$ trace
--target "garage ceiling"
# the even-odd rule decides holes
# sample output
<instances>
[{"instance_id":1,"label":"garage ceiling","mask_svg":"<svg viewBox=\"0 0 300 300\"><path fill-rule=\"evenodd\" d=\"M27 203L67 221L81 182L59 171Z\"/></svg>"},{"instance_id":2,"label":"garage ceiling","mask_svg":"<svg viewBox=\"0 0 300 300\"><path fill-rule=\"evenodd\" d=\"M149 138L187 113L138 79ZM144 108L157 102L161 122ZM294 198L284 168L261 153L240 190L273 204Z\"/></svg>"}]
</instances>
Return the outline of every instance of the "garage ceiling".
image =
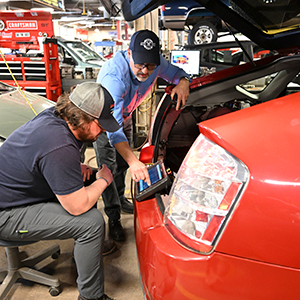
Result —
<instances>
[{"instance_id":1,"label":"garage ceiling","mask_svg":"<svg viewBox=\"0 0 300 300\"><path fill-rule=\"evenodd\" d=\"M58 7L62 5L62 0L24 0L20 1L10 0L0 4L1 9L12 10L39 8L53 8L52 18L58 20L63 24L72 26L76 25L82 28L84 27L99 26L111 26L114 18L115 20L119 19L123 19L120 9L121 7L121 0L114 1L112 0L64 0L64 10Z\"/></svg>"}]
</instances>

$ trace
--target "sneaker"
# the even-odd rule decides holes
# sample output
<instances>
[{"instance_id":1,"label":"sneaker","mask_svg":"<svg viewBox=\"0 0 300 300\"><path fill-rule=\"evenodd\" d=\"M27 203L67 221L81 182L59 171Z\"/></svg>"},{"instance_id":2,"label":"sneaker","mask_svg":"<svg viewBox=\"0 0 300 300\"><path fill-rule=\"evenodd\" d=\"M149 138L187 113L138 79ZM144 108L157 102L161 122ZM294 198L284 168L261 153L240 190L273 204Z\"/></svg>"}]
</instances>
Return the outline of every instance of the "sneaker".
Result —
<instances>
[{"instance_id":1,"label":"sneaker","mask_svg":"<svg viewBox=\"0 0 300 300\"><path fill-rule=\"evenodd\" d=\"M84 296L79 295L77 300L116 300L110 297L105 294L102 296L103 297L93 299L89 299L82 297Z\"/></svg>"},{"instance_id":2,"label":"sneaker","mask_svg":"<svg viewBox=\"0 0 300 300\"><path fill-rule=\"evenodd\" d=\"M111 238L115 241L125 241L125 239L126 239L124 230L119 219L114 220L110 220L110 218L108 223L109 225L109 234Z\"/></svg>"},{"instance_id":3,"label":"sneaker","mask_svg":"<svg viewBox=\"0 0 300 300\"><path fill-rule=\"evenodd\" d=\"M105 240L103 246L102 256L106 256L110 254L111 254L117 250L117 246L114 241L113 241L109 239L110 240Z\"/></svg>"},{"instance_id":4,"label":"sneaker","mask_svg":"<svg viewBox=\"0 0 300 300\"><path fill-rule=\"evenodd\" d=\"M124 196L120 198L121 206L121 210L126 213L131 214L133 214L134 209L133 207L133 203L128 200L125 196Z\"/></svg>"}]
</instances>

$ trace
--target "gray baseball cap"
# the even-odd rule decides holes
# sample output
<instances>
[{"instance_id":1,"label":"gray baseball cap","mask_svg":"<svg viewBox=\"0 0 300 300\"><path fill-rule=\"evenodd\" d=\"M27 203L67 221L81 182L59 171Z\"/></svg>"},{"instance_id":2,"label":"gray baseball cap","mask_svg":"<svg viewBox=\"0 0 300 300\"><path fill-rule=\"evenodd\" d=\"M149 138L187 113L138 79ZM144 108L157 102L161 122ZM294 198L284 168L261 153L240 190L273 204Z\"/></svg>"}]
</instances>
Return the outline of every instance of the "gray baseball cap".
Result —
<instances>
[{"instance_id":1,"label":"gray baseball cap","mask_svg":"<svg viewBox=\"0 0 300 300\"><path fill-rule=\"evenodd\" d=\"M114 107L114 102L112 97L108 91L100 84L95 82L83 82L85 83L78 84L69 96L69 98L73 104L86 113L97 119L99 123L105 131L113 132L117 131L120 127L116 120L112 115Z\"/></svg>"}]
</instances>

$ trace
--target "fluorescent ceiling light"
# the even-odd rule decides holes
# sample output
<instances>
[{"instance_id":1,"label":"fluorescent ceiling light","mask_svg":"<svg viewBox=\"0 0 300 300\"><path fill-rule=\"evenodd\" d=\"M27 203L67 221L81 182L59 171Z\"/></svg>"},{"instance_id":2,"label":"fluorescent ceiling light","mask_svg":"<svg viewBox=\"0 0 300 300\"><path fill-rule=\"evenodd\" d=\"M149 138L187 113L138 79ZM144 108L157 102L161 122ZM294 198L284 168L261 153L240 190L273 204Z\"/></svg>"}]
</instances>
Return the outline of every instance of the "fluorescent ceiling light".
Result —
<instances>
[{"instance_id":1,"label":"fluorescent ceiling light","mask_svg":"<svg viewBox=\"0 0 300 300\"><path fill-rule=\"evenodd\" d=\"M52 12L55 10L52 8L31 8L31 10L35 10L44 11ZM0 1L1 3L1 0Z\"/></svg>"}]
</instances>

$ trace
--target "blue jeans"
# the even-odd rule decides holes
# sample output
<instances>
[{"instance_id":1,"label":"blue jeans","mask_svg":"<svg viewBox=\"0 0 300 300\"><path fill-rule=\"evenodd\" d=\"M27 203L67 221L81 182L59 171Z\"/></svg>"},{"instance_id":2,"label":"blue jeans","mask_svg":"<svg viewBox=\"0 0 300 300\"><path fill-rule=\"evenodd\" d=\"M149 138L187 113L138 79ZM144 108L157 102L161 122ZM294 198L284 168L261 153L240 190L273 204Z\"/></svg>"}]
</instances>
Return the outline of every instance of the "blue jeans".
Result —
<instances>
[{"instance_id":1,"label":"blue jeans","mask_svg":"<svg viewBox=\"0 0 300 300\"><path fill-rule=\"evenodd\" d=\"M112 220L120 219L120 213L121 199L126 197L124 196L125 188L125 179L128 167L127 163L117 151L112 147L106 134L107 133L102 133L93 144L94 149L96 154L97 164L99 166L105 163L111 171L113 175L113 180L110 186L108 186L102 194L102 198L104 202L104 210L108 217ZM123 123L123 129L126 136L130 144L132 140L132 134L133 130L132 123L132 118L128 117Z\"/></svg>"},{"instance_id":2,"label":"blue jeans","mask_svg":"<svg viewBox=\"0 0 300 300\"><path fill-rule=\"evenodd\" d=\"M74 216L70 214L57 202L48 202L13 208L0 211L0 238L5 240L40 241L38 240L74 239L74 254L78 275L77 282L79 293L84 297L89 299L96 298L100 298L104 293L104 276L103 269L102 250L105 233L105 223L102 215L99 210L93 208L83 214L78 216ZM24 230L29 231L26 233L18 233L18 230Z\"/></svg>"}]
</instances>

